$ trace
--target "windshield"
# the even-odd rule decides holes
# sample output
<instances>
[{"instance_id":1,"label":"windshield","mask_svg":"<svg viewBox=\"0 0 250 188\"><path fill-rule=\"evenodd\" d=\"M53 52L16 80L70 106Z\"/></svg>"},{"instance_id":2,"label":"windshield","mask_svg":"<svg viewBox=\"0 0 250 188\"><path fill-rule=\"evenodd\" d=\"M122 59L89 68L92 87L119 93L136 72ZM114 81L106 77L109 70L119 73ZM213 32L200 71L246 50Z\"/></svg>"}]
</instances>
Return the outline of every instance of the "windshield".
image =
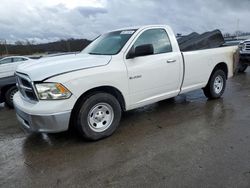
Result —
<instances>
[{"instance_id":1,"label":"windshield","mask_svg":"<svg viewBox=\"0 0 250 188\"><path fill-rule=\"evenodd\" d=\"M135 32L137 30L123 30L121 31L117 31L109 33L102 35L92 42L88 47L83 50L83 53L87 53L93 55L113 55L118 54L130 38Z\"/></svg>"}]
</instances>

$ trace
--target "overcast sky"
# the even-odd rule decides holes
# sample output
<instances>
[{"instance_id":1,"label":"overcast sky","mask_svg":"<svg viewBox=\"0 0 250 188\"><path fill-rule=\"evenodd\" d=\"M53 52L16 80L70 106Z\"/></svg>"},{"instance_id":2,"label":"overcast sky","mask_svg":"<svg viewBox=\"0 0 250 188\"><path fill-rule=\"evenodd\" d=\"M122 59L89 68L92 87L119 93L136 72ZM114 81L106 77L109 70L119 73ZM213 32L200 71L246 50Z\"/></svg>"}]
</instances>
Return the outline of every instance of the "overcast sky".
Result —
<instances>
[{"instance_id":1,"label":"overcast sky","mask_svg":"<svg viewBox=\"0 0 250 188\"><path fill-rule=\"evenodd\" d=\"M229 32L234 33L237 29L237 20L239 20L239 29L243 31L250 31L250 0L181 0L1 0L0 7L0 39L7 39L8 41L25 40L25 39L32 40L34 39L39 42L53 41L62 38L84 38L91 39L104 32L114 29L130 26L150 24L168 24L174 29L175 33L188 33L193 31L202 32L219 28L224 32Z\"/></svg>"}]
</instances>

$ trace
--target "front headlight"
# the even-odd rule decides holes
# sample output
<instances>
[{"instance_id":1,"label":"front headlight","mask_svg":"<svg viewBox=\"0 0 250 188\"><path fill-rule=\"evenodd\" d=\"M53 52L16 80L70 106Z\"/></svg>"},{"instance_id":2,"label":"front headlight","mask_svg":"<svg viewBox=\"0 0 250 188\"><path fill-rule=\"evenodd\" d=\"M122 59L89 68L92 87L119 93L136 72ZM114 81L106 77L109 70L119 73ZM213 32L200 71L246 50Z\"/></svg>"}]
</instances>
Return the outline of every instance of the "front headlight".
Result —
<instances>
[{"instance_id":1,"label":"front headlight","mask_svg":"<svg viewBox=\"0 0 250 188\"><path fill-rule=\"evenodd\" d=\"M239 43L239 48L241 51L245 49L245 45L247 44L242 43L240 45Z\"/></svg>"},{"instance_id":2,"label":"front headlight","mask_svg":"<svg viewBox=\"0 0 250 188\"><path fill-rule=\"evenodd\" d=\"M56 100L67 99L71 97L71 92L61 84L59 83L43 83L39 84L35 84L39 99L42 100Z\"/></svg>"}]
</instances>

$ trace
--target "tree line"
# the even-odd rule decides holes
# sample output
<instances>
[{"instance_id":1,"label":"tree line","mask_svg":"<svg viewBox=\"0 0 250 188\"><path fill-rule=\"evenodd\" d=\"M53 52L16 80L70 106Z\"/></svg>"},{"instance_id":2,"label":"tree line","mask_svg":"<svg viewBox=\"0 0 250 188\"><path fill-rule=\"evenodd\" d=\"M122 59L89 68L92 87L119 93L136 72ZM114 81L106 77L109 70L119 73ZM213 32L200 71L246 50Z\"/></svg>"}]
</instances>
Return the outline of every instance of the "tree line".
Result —
<instances>
[{"instance_id":1,"label":"tree line","mask_svg":"<svg viewBox=\"0 0 250 188\"><path fill-rule=\"evenodd\" d=\"M233 37L240 36L238 37L243 36L249 36L250 34L250 32L236 31L236 32L232 34L230 33L224 33L224 35L222 36L227 37Z\"/></svg>"},{"instance_id":2,"label":"tree line","mask_svg":"<svg viewBox=\"0 0 250 188\"><path fill-rule=\"evenodd\" d=\"M35 44L34 41L18 41L14 43L16 44L7 44L6 41L1 41L0 44L0 56L11 55L27 55L48 53L49 54L63 52L75 52L83 50L91 41L90 41L86 39L69 39L67 40L62 40L54 42L47 43L41 44Z\"/></svg>"}]
</instances>

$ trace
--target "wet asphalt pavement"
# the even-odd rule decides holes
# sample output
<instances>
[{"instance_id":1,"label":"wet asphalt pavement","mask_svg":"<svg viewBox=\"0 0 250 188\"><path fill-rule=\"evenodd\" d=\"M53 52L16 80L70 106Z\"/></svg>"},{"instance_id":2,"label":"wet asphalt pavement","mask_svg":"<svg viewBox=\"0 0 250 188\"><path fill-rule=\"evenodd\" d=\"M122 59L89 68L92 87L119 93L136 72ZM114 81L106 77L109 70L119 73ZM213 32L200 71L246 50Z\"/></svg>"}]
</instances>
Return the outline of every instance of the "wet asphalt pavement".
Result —
<instances>
[{"instance_id":1,"label":"wet asphalt pavement","mask_svg":"<svg viewBox=\"0 0 250 188\"><path fill-rule=\"evenodd\" d=\"M120 127L112 137L98 142L86 142L74 133L64 133L51 135L41 134L26 134L19 127L13 111L0 106L0 187L193 187L250 187L250 69L248 72L229 80L226 92L222 100L208 101L200 90L136 110L124 114Z\"/></svg>"}]
</instances>

